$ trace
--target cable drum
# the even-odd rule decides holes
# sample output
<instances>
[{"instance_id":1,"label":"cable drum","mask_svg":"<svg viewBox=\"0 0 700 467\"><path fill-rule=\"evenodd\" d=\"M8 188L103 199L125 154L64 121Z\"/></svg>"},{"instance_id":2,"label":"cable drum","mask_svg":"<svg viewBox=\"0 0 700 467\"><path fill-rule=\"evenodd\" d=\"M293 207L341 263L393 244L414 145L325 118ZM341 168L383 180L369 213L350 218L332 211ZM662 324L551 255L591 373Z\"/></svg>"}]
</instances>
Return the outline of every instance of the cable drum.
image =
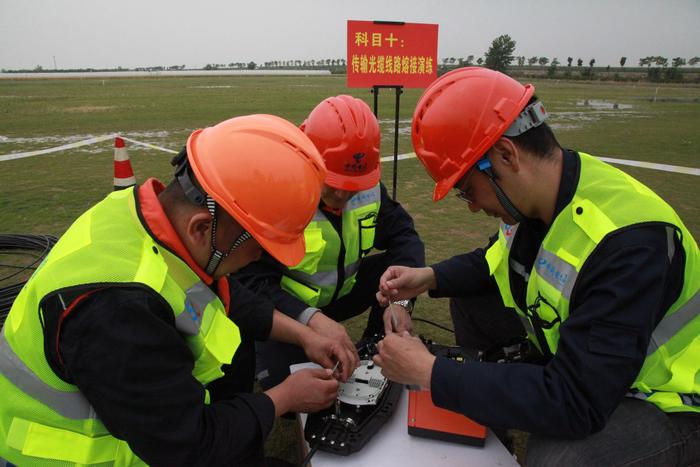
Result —
<instances>
[{"instance_id":1,"label":"cable drum","mask_svg":"<svg viewBox=\"0 0 700 467\"><path fill-rule=\"evenodd\" d=\"M56 237L49 235L17 234L0 234L0 328L4 322L15 299L26 282L57 241Z\"/></svg>"}]
</instances>

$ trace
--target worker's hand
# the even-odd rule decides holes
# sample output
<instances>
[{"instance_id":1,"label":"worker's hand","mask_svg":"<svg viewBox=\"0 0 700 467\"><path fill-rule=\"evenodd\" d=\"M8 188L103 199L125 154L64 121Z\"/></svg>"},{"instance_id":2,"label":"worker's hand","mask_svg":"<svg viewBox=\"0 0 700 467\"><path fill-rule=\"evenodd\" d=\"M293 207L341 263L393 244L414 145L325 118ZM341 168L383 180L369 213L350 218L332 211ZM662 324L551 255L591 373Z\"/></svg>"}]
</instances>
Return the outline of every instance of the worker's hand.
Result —
<instances>
[{"instance_id":1,"label":"worker's hand","mask_svg":"<svg viewBox=\"0 0 700 467\"><path fill-rule=\"evenodd\" d=\"M377 344L378 354L373 357L373 361L382 368L382 374L390 380L403 384L418 385L425 389L430 389L430 382L435 356L428 351L419 338L411 336L407 331L401 334L390 334Z\"/></svg>"},{"instance_id":2,"label":"worker's hand","mask_svg":"<svg viewBox=\"0 0 700 467\"><path fill-rule=\"evenodd\" d=\"M338 353L342 354L342 359L339 355L336 360L341 362L339 369L343 381L345 381L351 376L353 371L359 366L360 359L356 348L343 325L328 317L319 311L314 314L308 322L308 326L317 333L332 340L340 346Z\"/></svg>"},{"instance_id":3,"label":"worker's hand","mask_svg":"<svg viewBox=\"0 0 700 467\"><path fill-rule=\"evenodd\" d=\"M383 316L385 335L387 335L393 332L398 333L402 333L406 331L410 333L412 330L412 323L411 316L407 309L400 305L392 302L385 310Z\"/></svg>"},{"instance_id":4,"label":"worker's hand","mask_svg":"<svg viewBox=\"0 0 700 467\"><path fill-rule=\"evenodd\" d=\"M336 400L339 384L337 380L333 377L330 369L303 369L292 374L281 383L265 392L272 400L275 407L275 415L279 416L287 412L300 412L309 413L318 411L329 406Z\"/></svg>"},{"instance_id":5,"label":"worker's hand","mask_svg":"<svg viewBox=\"0 0 700 467\"><path fill-rule=\"evenodd\" d=\"M390 266L382 275L379 282L379 290L376 295L379 304L386 307L390 301L413 298L429 289L436 287L436 281L433 269L429 267L417 268L412 268L404 266Z\"/></svg>"},{"instance_id":6,"label":"worker's hand","mask_svg":"<svg viewBox=\"0 0 700 467\"><path fill-rule=\"evenodd\" d=\"M344 382L350 377L355 369L359 364L359 358L355 352L354 356L341 343L334 339L322 335L310 329L303 335L301 343L305 353L310 360L326 368L334 368L337 361L339 363L334 376Z\"/></svg>"}]
</instances>

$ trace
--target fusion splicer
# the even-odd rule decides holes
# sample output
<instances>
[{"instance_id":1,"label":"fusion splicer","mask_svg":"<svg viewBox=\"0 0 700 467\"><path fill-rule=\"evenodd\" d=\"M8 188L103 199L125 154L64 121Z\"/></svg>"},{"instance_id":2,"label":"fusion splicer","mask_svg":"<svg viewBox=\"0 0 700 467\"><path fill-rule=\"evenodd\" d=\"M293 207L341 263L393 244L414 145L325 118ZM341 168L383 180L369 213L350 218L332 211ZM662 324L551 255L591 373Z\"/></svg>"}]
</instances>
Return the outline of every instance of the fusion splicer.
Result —
<instances>
[{"instance_id":1,"label":"fusion splicer","mask_svg":"<svg viewBox=\"0 0 700 467\"><path fill-rule=\"evenodd\" d=\"M460 414L437 407L432 403L431 391L423 391L419 388L409 389L408 421L408 433L414 436L424 437L477 446L484 446L487 435L487 428ZM450 359L458 363L463 363L477 359L476 352L459 347L439 345L421 336L423 342L432 354Z\"/></svg>"}]
</instances>

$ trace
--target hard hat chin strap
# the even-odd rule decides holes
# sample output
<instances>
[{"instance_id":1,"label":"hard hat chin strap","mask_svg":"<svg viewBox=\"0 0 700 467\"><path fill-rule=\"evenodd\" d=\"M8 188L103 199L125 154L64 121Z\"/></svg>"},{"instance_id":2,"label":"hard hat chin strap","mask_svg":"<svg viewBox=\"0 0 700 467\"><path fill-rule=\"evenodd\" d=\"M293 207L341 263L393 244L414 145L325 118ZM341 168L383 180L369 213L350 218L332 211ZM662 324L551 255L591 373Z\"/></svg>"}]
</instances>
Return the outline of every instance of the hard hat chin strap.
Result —
<instances>
[{"instance_id":1,"label":"hard hat chin strap","mask_svg":"<svg viewBox=\"0 0 700 467\"><path fill-rule=\"evenodd\" d=\"M545 121L548 116L543 104L539 101L535 101L528 105L523 110L504 133L503 136L510 137L515 137L520 135L531 129L539 126ZM477 164L477 168L488 176L489 182L493 188L498 199L502 206L517 223L524 221L525 217L515 206L510 200L498 184L490 161L484 156Z\"/></svg>"},{"instance_id":2,"label":"hard hat chin strap","mask_svg":"<svg viewBox=\"0 0 700 467\"><path fill-rule=\"evenodd\" d=\"M191 176L191 171L187 157L187 153L184 148L180 153L171 160L171 164L176 167L175 173L175 177L187 198L193 203L199 206L204 206L208 195L194 183Z\"/></svg>"},{"instance_id":3,"label":"hard hat chin strap","mask_svg":"<svg viewBox=\"0 0 700 467\"><path fill-rule=\"evenodd\" d=\"M216 245L216 230L217 226L216 203L214 199L207 195L206 198L206 205L212 218L211 235L211 253L205 269L205 271L209 276L213 276L214 273L221 261L225 258L246 241L253 237L249 232L245 230L238 236L229 249L225 252L218 249Z\"/></svg>"},{"instance_id":4,"label":"hard hat chin strap","mask_svg":"<svg viewBox=\"0 0 700 467\"><path fill-rule=\"evenodd\" d=\"M211 234L211 253L204 271L211 277L214 273L221 261L252 236L249 232L245 230L238 236L229 249L225 252L218 249L216 245L217 213L216 215L216 201L207 194L194 183L190 174L189 165L187 158L187 154L184 149L171 161L172 165L176 166L175 177L180 185L186 197L195 204L201 206L206 206L212 219Z\"/></svg>"},{"instance_id":5,"label":"hard hat chin strap","mask_svg":"<svg viewBox=\"0 0 700 467\"><path fill-rule=\"evenodd\" d=\"M498 199L501 205L516 222L519 223L525 220L525 216L518 210L498 184L490 161L485 156L482 159L478 161L476 165L478 170L486 174L490 184L493 188Z\"/></svg>"}]
</instances>

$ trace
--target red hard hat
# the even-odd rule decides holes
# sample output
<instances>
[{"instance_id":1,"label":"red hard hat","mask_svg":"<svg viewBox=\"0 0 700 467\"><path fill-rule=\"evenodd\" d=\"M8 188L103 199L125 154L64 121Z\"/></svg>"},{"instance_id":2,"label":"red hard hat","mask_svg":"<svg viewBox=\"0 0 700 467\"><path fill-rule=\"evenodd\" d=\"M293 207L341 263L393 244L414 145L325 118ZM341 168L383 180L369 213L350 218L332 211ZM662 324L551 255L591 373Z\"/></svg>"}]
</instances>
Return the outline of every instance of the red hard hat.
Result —
<instances>
[{"instance_id":1,"label":"red hard hat","mask_svg":"<svg viewBox=\"0 0 700 467\"><path fill-rule=\"evenodd\" d=\"M320 192L326 173L322 159L311 141L292 123L273 115L252 115L229 119L214 126L193 132L187 140L188 160L196 178L203 190L256 239L263 248L282 263L289 266L295 265L305 256L304 231L316 211L320 198Z\"/></svg>"},{"instance_id":2,"label":"red hard hat","mask_svg":"<svg viewBox=\"0 0 700 467\"><path fill-rule=\"evenodd\" d=\"M434 202L442 199L462 176L469 170L504 133L528 103L534 92L534 86L522 84L500 72L478 67L465 67L450 72L440 77L427 88L421 97L414 113L412 125L412 142L417 156L436 183L433 196Z\"/></svg>"},{"instance_id":3,"label":"red hard hat","mask_svg":"<svg viewBox=\"0 0 700 467\"><path fill-rule=\"evenodd\" d=\"M377 119L364 101L347 95L341 95L327 98L315 107L300 127L313 142L323 157L328 172L325 183L334 188L350 191L359 191L371 188L379 182L380 174L379 148L380 144L380 133Z\"/></svg>"}]
</instances>

